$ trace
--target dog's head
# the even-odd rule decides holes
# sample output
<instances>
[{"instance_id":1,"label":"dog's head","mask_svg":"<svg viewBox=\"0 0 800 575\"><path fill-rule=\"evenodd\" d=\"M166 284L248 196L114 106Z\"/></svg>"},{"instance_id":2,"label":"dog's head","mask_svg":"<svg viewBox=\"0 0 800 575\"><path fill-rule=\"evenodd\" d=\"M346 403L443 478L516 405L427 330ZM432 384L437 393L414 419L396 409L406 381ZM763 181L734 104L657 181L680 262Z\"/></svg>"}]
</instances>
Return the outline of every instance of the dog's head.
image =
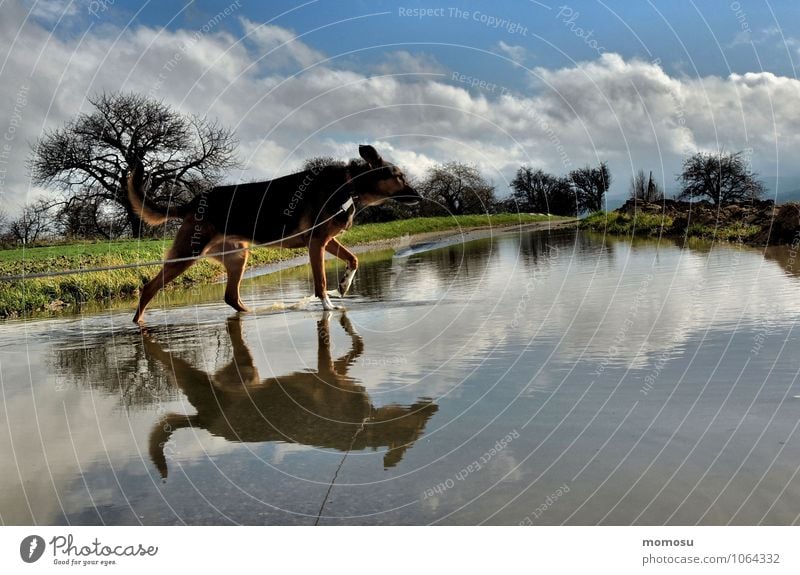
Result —
<instances>
[{"instance_id":1,"label":"dog's head","mask_svg":"<svg viewBox=\"0 0 800 575\"><path fill-rule=\"evenodd\" d=\"M360 176L361 182L359 197L362 205L378 205L390 199L409 205L415 205L422 199L421 195L408 184L402 171L396 166L383 160L376 150L371 145L360 145L359 154L367 163L369 170Z\"/></svg>"}]
</instances>

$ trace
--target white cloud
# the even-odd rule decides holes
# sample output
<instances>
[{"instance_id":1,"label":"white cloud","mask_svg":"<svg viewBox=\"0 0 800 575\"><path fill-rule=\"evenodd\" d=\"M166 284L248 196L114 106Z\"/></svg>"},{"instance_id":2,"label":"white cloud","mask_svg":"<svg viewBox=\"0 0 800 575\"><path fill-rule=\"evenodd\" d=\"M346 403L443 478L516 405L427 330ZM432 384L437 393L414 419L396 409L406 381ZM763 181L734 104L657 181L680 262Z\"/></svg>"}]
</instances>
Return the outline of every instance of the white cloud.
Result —
<instances>
[{"instance_id":1,"label":"white cloud","mask_svg":"<svg viewBox=\"0 0 800 575\"><path fill-rule=\"evenodd\" d=\"M446 70L433 55L424 53L414 54L404 50L387 52L382 55L382 62L370 68L379 74L443 74Z\"/></svg>"},{"instance_id":2,"label":"white cloud","mask_svg":"<svg viewBox=\"0 0 800 575\"><path fill-rule=\"evenodd\" d=\"M75 16L79 13L79 6L83 3L79 0L27 0L26 4L29 6L30 14L35 17L47 22L52 23Z\"/></svg>"},{"instance_id":3,"label":"white cloud","mask_svg":"<svg viewBox=\"0 0 800 575\"><path fill-rule=\"evenodd\" d=\"M525 47L518 45L510 45L501 40L498 43L497 48L512 60L517 63L522 63L526 60L528 53L527 49Z\"/></svg>"},{"instance_id":4,"label":"white cloud","mask_svg":"<svg viewBox=\"0 0 800 575\"><path fill-rule=\"evenodd\" d=\"M697 78L669 75L660 66L611 54L558 69L534 68L527 93L501 94L471 89L446 77L392 76L392 72L438 70L440 65L432 57L400 51L385 55L386 76L331 63L317 64L326 57L284 28L240 20L248 36L243 40L216 28L205 33L138 26L122 30L109 26L95 29L84 38L59 38L31 20L22 25L26 12L18 3L6 2L0 25L0 51L9 55L0 73L0 139L8 129L20 88L28 87L27 103L21 111L0 185L4 204L14 207L34 194L25 166L30 147L44 129L58 126L79 112L90 110L85 97L102 91L129 90L149 94L188 113L207 114L237 130L245 170L230 175L233 182L272 177L298 167L305 157L323 154L348 158L356 155L356 144L368 141L381 145L386 157L402 164L411 173L420 174L434 162L456 159L477 164L504 190L504 183L523 162L558 173L596 160L609 160L615 181L611 192L622 195L632 171L641 167L672 183L683 156L699 149L752 149L753 168L765 176L774 175L800 152L799 80L763 72ZM294 77L289 70L312 66Z\"/></svg>"},{"instance_id":5,"label":"white cloud","mask_svg":"<svg viewBox=\"0 0 800 575\"><path fill-rule=\"evenodd\" d=\"M294 31L276 25L255 23L245 18L240 18L241 22L248 39L254 43L262 52L259 56L261 64L269 68L275 68L294 65L304 68L324 59L323 54L311 48L303 42L297 39Z\"/></svg>"},{"instance_id":6,"label":"white cloud","mask_svg":"<svg viewBox=\"0 0 800 575\"><path fill-rule=\"evenodd\" d=\"M739 30L731 41L724 46L727 48L735 48L741 46L746 46L752 48L765 45L772 46L778 50L785 50L788 48L797 48L799 42L797 38L785 35L784 30L777 26L772 26L754 31L748 28Z\"/></svg>"},{"instance_id":7,"label":"white cloud","mask_svg":"<svg viewBox=\"0 0 800 575\"><path fill-rule=\"evenodd\" d=\"M748 30L739 30L732 40L725 46L728 48L733 48L738 46L749 45L754 44L752 31Z\"/></svg>"}]
</instances>

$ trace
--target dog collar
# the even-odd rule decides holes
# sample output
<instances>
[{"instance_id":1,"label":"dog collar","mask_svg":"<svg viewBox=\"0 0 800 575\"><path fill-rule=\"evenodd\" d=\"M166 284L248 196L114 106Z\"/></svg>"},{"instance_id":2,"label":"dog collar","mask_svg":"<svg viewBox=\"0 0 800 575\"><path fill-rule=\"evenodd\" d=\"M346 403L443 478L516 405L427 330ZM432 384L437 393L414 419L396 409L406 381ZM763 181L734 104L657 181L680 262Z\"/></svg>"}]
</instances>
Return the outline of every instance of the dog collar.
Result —
<instances>
[{"instance_id":1,"label":"dog collar","mask_svg":"<svg viewBox=\"0 0 800 575\"><path fill-rule=\"evenodd\" d=\"M350 211L350 208L354 207L355 203L353 197L353 193L355 190L355 186L353 186L353 178L350 174L350 169L345 168L344 172L344 176L345 180L344 185L350 188L350 196L345 203L342 204L342 211L346 213Z\"/></svg>"},{"instance_id":2,"label":"dog collar","mask_svg":"<svg viewBox=\"0 0 800 575\"><path fill-rule=\"evenodd\" d=\"M353 182L350 172L350 170L346 168L345 171L345 179L346 177L345 187L349 188L349 194L350 196L346 202L342 204L341 210L347 213L351 207L354 207L356 197L358 197Z\"/></svg>"},{"instance_id":3,"label":"dog collar","mask_svg":"<svg viewBox=\"0 0 800 575\"><path fill-rule=\"evenodd\" d=\"M352 196L347 199L347 201L342 204L341 209L342 211L347 212L351 209L350 208L354 206L354 201Z\"/></svg>"}]
</instances>

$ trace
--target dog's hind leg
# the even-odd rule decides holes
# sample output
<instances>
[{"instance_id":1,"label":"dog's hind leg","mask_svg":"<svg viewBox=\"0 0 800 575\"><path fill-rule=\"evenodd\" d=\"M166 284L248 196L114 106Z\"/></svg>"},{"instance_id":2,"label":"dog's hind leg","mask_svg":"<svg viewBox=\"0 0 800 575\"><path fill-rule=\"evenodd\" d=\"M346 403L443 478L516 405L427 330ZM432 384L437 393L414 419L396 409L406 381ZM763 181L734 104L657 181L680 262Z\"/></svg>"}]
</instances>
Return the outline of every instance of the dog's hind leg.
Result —
<instances>
[{"instance_id":1,"label":"dog's hind leg","mask_svg":"<svg viewBox=\"0 0 800 575\"><path fill-rule=\"evenodd\" d=\"M315 296L320 298L323 309L328 311L338 309L332 303L327 293L327 287L324 266L324 252L326 248L327 241L319 238L311 238L309 245L309 256L313 275L315 290Z\"/></svg>"},{"instance_id":2,"label":"dog's hind leg","mask_svg":"<svg viewBox=\"0 0 800 575\"><path fill-rule=\"evenodd\" d=\"M141 322L145 309L149 303L163 287L193 265L194 259L189 261L173 262L165 264L160 272L142 288L140 299L133 321L137 323Z\"/></svg>"},{"instance_id":3,"label":"dog's hind leg","mask_svg":"<svg viewBox=\"0 0 800 575\"><path fill-rule=\"evenodd\" d=\"M167 454L169 451L167 444L173 432L178 429L198 426L198 415L189 416L171 413L162 418L159 422L155 424L150 434L149 441L149 453L151 460L161 475L162 479L168 478L168 471Z\"/></svg>"},{"instance_id":4,"label":"dog's hind leg","mask_svg":"<svg viewBox=\"0 0 800 575\"><path fill-rule=\"evenodd\" d=\"M177 259L182 261L170 261L164 265L161 271L142 288L140 299L133 321L139 324L148 304L163 287L193 265L198 260L194 259L181 259L201 256L205 250L212 236L211 230L206 225L198 225L192 217L183 222L167 255L167 260Z\"/></svg>"},{"instance_id":5,"label":"dog's hind leg","mask_svg":"<svg viewBox=\"0 0 800 575\"><path fill-rule=\"evenodd\" d=\"M346 262L346 269L339 282L338 288L339 292L342 297L346 294L350 287L358 267L358 260L356 256L346 248L334 237L326 244L325 249L338 258Z\"/></svg>"},{"instance_id":6,"label":"dog's hind leg","mask_svg":"<svg viewBox=\"0 0 800 575\"><path fill-rule=\"evenodd\" d=\"M243 304L240 298L240 284L249 256L248 243L230 240L222 240L209 248L209 253L224 252L222 255L212 256L223 264L227 273L227 282L224 299L226 303L239 312L246 312L250 310Z\"/></svg>"}]
</instances>

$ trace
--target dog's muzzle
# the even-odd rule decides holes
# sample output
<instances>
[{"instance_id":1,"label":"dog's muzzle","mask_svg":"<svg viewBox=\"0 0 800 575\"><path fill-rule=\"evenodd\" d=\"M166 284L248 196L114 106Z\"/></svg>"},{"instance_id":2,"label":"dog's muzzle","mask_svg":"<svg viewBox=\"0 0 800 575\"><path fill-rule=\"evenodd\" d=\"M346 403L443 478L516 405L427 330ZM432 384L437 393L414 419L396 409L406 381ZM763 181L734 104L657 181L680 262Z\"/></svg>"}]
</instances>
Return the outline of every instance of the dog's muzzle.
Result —
<instances>
[{"instance_id":1,"label":"dog's muzzle","mask_svg":"<svg viewBox=\"0 0 800 575\"><path fill-rule=\"evenodd\" d=\"M405 205L412 206L418 204L422 198L422 197L417 191L410 187L406 187L400 194L394 196L392 199L396 200Z\"/></svg>"}]
</instances>

